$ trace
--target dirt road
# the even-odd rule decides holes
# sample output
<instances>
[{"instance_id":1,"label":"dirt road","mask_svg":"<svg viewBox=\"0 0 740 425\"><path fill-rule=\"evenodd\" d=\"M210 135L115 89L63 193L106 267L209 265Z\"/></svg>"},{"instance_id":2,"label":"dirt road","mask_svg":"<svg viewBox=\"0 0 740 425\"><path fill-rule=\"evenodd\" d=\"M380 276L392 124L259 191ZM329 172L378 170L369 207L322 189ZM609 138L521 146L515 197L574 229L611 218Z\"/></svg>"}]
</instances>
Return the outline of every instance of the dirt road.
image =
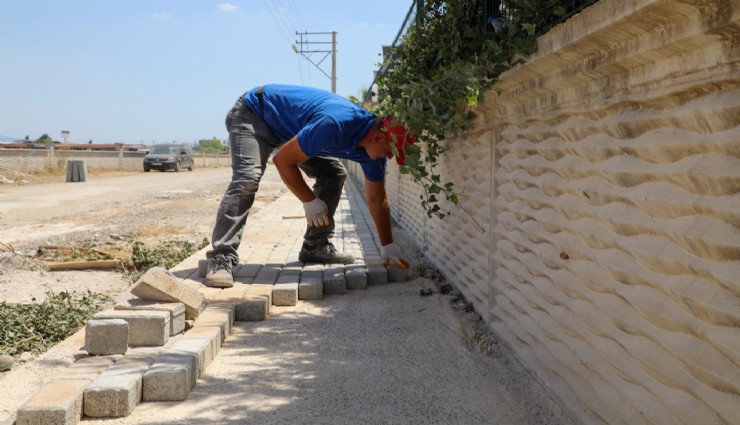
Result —
<instances>
[{"instance_id":1,"label":"dirt road","mask_svg":"<svg viewBox=\"0 0 740 425\"><path fill-rule=\"evenodd\" d=\"M113 271L83 271L49 272L44 269L42 246L85 247L125 255L133 241L140 241L150 247L169 240L189 240L199 244L204 238L210 239L217 208L230 177L230 168L212 169L197 169L192 172L94 174L84 183L65 183L63 175L47 177L50 182L8 185L0 185L0 301L19 302L30 302L31 298L42 299L46 291L91 291L110 295L118 293L129 284L120 273ZM286 191L273 167L269 166L253 209L254 212Z\"/></svg>"}]
</instances>

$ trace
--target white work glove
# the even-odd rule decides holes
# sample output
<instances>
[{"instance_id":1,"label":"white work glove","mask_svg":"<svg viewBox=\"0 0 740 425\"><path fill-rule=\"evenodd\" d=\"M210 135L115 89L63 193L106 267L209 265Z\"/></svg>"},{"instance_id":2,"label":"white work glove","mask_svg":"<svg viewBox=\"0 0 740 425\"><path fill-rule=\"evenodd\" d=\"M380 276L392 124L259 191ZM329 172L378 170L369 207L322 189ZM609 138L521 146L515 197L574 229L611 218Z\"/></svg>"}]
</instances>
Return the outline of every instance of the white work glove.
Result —
<instances>
[{"instance_id":1,"label":"white work glove","mask_svg":"<svg viewBox=\"0 0 740 425\"><path fill-rule=\"evenodd\" d=\"M330 224L328 214L328 208L325 202L317 197L315 199L309 202L304 202L303 205L306 217L308 222L308 226L313 227L318 227L327 226Z\"/></svg>"},{"instance_id":2,"label":"white work glove","mask_svg":"<svg viewBox=\"0 0 740 425\"><path fill-rule=\"evenodd\" d=\"M408 269L409 265L408 261L404 257L401 251L395 243L391 243L381 247L381 258L384 266L387 266L391 261L395 265L402 269Z\"/></svg>"}]
</instances>

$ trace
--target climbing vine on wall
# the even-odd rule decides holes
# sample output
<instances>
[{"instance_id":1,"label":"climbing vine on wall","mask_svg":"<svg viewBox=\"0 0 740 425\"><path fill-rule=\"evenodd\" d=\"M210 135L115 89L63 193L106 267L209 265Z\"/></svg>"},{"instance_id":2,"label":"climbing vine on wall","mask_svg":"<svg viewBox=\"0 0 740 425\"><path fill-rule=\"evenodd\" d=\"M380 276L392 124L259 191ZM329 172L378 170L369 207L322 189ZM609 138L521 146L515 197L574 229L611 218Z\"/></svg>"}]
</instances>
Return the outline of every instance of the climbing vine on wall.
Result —
<instances>
[{"instance_id":1,"label":"climbing vine on wall","mask_svg":"<svg viewBox=\"0 0 740 425\"><path fill-rule=\"evenodd\" d=\"M477 105L483 101L484 93L492 88L500 74L535 51L536 37L573 12L575 7L584 5L594 0L510 0L502 3L482 0L424 0L418 11L415 23L403 38L401 47L396 48L383 66L384 71L377 81L382 100L373 110L379 115L395 115L421 141L406 150L406 164L400 168L400 172L409 176L424 188L421 202L428 216L442 218L450 214L439 205L443 199L459 206L460 196L452 182L444 182L435 167L445 151L442 141L470 128L475 116Z\"/></svg>"}]
</instances>

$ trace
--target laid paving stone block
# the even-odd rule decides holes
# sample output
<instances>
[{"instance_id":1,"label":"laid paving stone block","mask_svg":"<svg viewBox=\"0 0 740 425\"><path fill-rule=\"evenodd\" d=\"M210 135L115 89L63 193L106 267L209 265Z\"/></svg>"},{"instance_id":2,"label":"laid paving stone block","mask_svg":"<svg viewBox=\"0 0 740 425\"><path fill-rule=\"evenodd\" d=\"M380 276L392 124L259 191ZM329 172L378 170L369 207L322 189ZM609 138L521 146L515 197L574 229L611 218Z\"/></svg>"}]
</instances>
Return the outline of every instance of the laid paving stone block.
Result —
<instances>
[{"instance_id":1,"label":"laid paving stone block","mask_svg":"<svg viewBox=\"0 0 740 425\"><path fill-rule=\"evenodd\" d=\"M388 283L388 275L386 267L381 264L366 264L367 274L367 280L368 285L379 285Z\"/></svg>"},{"instance_id":2,"label":"laid paving stone block","mask_svg":"<svg viewBox=\"0 0 740 425\"><path fill-rule=\"evenodd\" d=\"M300 275L302 271L304 264L299 261L290 262L285 264L281 271L281 275Z\"/></svg>"},{"instance_id":3,"label":"laid paving stone block","mask_svg":"<svg viewBox=\"0 0 740 425\"><path fill-rule=\"evenodd\" d=\"M205 307L205 299L202 293L197 289L187 284L161 267L154 267L150 269L139 279L131 290L132 294L144 300L166 302L179 302L184 304L186 319L195 319Z\"/></svg>"},{"instance_id":4,"label":"laid paving stone block","mask_svg":"<svg viewBox=\"0 0 740 425\"><path fill-rule=\"evenodd\" d=\"M221 331L221 341L225 340L230 335L234 317L233 313L224 309L212 308L209 306L195 321L191 330L200 327L218 327Z\"/></svg>"},{"instance_id":5,"label":"laid paving stone block","mask_svg":"<svg viewBox=\"0 0 740 425\"><path fill-rule=\"evenodd\" d=\"M171 346L171 350L184 353L189 353L195 356L196 360L196 365L195 372L192 377L196 380L204 373L205 369L209 366L213 359L212 341L208 338L192 338L180 338ZM195 382L191 383L194 387Z\"/></svg>"},{"instance_id":6,"label":"laid paving stone block","mask_svg":"<svg viewBox=\"0 0 740 425\"><path fill-rule=\"evenodd\" d=\"M346 286L348 290L361 289L365 289L368 284L367 272L366 268L364 264L353 264L345 266L345 272Z\"/></svg>"},{"instance_id":7,"label":"laid paving stone block","mask_svg":"<svg viewBox=\"0 0 740 425\"><path fill-rule=\"evenodd\" d=\"M155 360L155 356L127 356L110 367L87 386L84 392L83 411L86 416L99 418L110 417L124 417L131 414L142 398L143 374Z\"/></svg>"},{"instance_id":8,"label":"laid paving stone block","mask_svg":"<svg viewBox=\"0 0 740 425\"><path fill-rule=\"evenodd\" d=\"M221 331L221 327L215 326L200 326L193 328L181 336L181 339L206 339L210 341L211 358L215 358L219 351L223 343L223 339Z\"/></svg>"},{"instance_id":9,"label":"laid paving stone block","mask_svg":"<svg viewBox=\"0 0 740 425\"><path fill-rule=\"evenodd\" d=\"M85 350L92 355L102 355L125 354L128 348L129 342L129 324L126 320L120 319L91 319L86 323L85 334Z\"/></svg>"},{"instance_id":10,"label":"laid paving stone block","mask_svg":"<svg viewBox=\"0 0 740 425\"><path fill-rule=\"evenodd\" d=\"M258 321L266 319L267 315L269 314L272 301L272 293L273 285L256 284L252 284L242 299L236 305L236 321Z\"/></svg>"},{"instance_id":11,"label":"laid paving stone block","mask_svg":"<svg viewBox=\"0 0 740 425\"><path fill-rule=\"evenodd\" d=\"M114 306L114 310L142 310L165 311L170 312L170 324L169 335L172 336L176 335L184 331L185 327L185 306L181 303L163 303L132 298L124 303L118 304Z\"/></svg>"},{"instance_id":12,"label":"laid paving stone block","mask_svg":"<svg viewBox=\"0 0 740 425\"><path fill-rule=\"evenodd\" d=\"M241 264L237 266L234 270L234 276L238 278L252 278L256 277L259 272L262 268L264 264L250 263L248 264Z\"/></svg>"},{"instance_id":13,"label":"laid paving stone block","mask_svg":"<svg viewBox=\"0 0 740 425\"><path fill-rule=\"evenodd\" d=\"M182 401L186 399L197 378L197 358L191 353L169 350L167 353L157 359L153 365L144 373L143 378L142 399L145 401Z\"/></svg>"},{"instance_id":14,"label":"laid paving stone block","mask_svg":"<svg viewBox=\"0 0 740 425\"><path fill-rule=\"evenodd\" d=\"M344 274L344 265L327 265L323 274L323 295L342 295L346 294L346 280Z\"/></svg>"},{"instance_id":15,"label":"laid paving stone block","mask_svg":"<svg viewBox=\"0 0 740 425\"><path fill-rule=\"evenodd\" d=\"M301 300L319 300L323 298L323 282L322 277L316 277L306 276L304 273L301 277L298 289L298 298Z\"/></svg>"},{"instance_id":16,"label":"laid paving stone block","mask_svg":"<svg viewBox=\"0 0 740 425\"><path fill-rule=\"evenodd\" d=\"M84 389L91 381L86 380L64 380L54 381L45 385L30 398L17 412L16 425L74 425L79 423L82 415L83 395Z\"/></svg>"},{"instance_id":17,"label":"laid paving stone block","mask_svg":"<svg viewBox=\"0 0 740 425\"><path fill-rule=\"evenodd\" d=\"M407 280L407 276L410 269L401 269L400 267L389 265L387 269L388 282L404 282Z\"/></svg>"},{"instance_id":18,"label":"laid paving stone block","mask_svg":"<svg viewBox=\"0 0 740 425\"><path fill-rule=\"evenodd\" d=\"M206 259L200 259L198 262L198 267L197 265L198 271L198 276L201 278L205 278L207 274L208 264L208 260Z\"/></svg>"},{"instance_id":19,"label":"laid paving stone block","mask_svg":"<svg viewBox=\"0 0 740 425\"><path fill-rule=\"evenodd\" d=\"M300 274L295 274L291 273L283 274L281 271L281 274L273 287L272 295L273 305L278 306L296 306L298 299L298 288L300 280Z\"/></svg>"},{"instance_id":20,"label":"laid paving stone block","mask_svg":"<svg viewBox=\"0 0 740 425\"><path fill-rule=\"evenodd\" d=\"M107 356L95 356L83 357L70 366L66 368L57 376L55 380L86 380L91 381L95 379L109 367L121 358L123 356L115 355L111 355Z\"/></svg>"},{"instance_id":21,"label":"laid paving stone block","mask_svg":"<svg viewBox=\"0 0 740 425\"><path fill-rule=\"evenodd\" d=\"M127 321L129 326L128 341L129 346L160 346L165 344L169 340L170 320L170 313L166 311L138 310L110 310L97 313L93 316L93 319L121 319Z\"/></svg>"},{"instance_id":22,"label":"laid paving stone block","mask_svg":"<svg viewBox=\"0 0 740 425\"><path fill-rule=\"evenodd\" d=\"M272 266L265 265L254 278L253 284L271 285L276 282L280 273L280 269Z\"/></svg>"}]
</instances>

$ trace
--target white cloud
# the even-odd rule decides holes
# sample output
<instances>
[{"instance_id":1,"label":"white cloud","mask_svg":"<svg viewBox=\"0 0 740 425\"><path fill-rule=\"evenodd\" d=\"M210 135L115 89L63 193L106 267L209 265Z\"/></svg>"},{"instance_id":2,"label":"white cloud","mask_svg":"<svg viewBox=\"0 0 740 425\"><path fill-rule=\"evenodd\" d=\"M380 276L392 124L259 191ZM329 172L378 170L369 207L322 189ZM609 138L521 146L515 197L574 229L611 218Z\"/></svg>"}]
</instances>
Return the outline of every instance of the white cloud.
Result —
<instances>
[{"instance_id":1,"label":"white cloud","mask_svg":"<svg viewBox=\"0 0 740 425\"><path fill-rule=\"evenodd\" d=\"M155 19L162 20L169 20L173 19L172 15L170 13L166 12L162 13L156 13L152 15Z\"/></svg>"},{"instance_id":2,"label":"white cloud","mask_svg":"<svg viewBox=\"0 0 740 425\"><path fill-rule=\"evenodd\" d=\"M239 6L230 3L222 3L217 6L220 11L229 13L230 12L234 12L240 9Z\"/></svg>"}]
</instances>

